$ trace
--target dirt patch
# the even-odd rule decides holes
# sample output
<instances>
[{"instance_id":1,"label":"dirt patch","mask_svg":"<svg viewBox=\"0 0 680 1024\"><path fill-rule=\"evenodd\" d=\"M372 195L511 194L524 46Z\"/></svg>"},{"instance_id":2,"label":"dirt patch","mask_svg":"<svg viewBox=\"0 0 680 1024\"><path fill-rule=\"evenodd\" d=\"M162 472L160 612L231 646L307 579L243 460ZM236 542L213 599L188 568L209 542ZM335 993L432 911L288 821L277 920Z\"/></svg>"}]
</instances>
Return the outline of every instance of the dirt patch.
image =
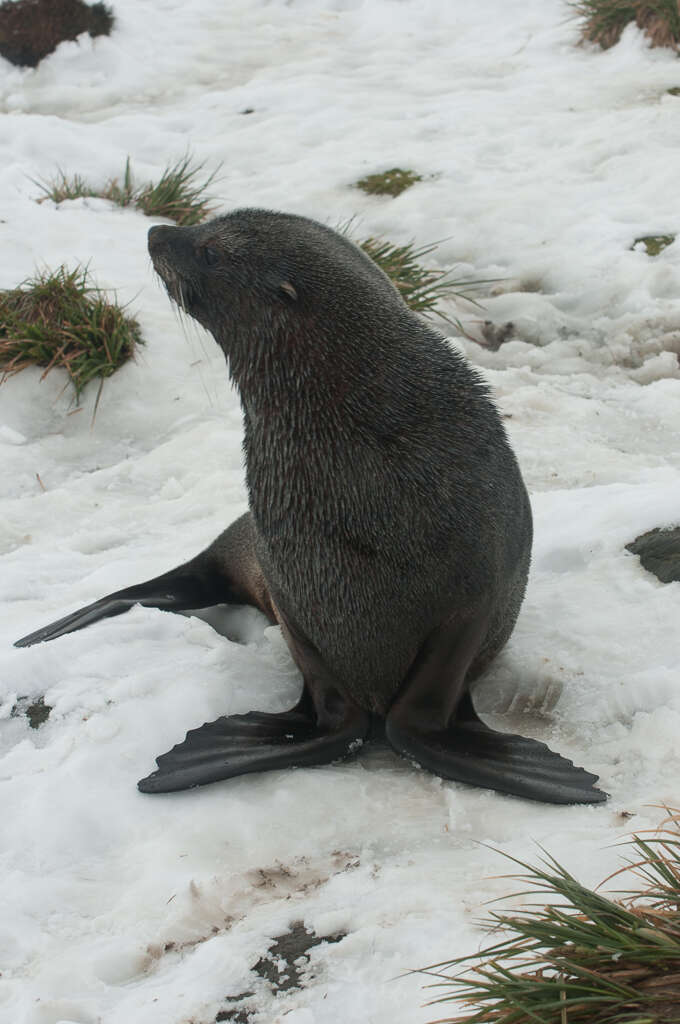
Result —
<instances>
[{"instance_id":1,"label":"dirt patch","mask_svg":"<svg viewBox=\"0 0 680 1024\"><path fill-rule=\"evenodd\" d=\"M33 700L28 696L18 697L16 702L11 711L11 717L18 717L25 716L31 728L38 729L48 718L52 710L52 706L45 704L43 695Z\"/></svg>"},{"instance_id":2,"label":"dirt patch","mask_svg":"<svg viewBox=\"0 0 680 1024\"><path fill-rule=\"evenodd\" d=\"M319 937L307 930L302 921L297 921L292 924L289 932L275 938L265 955L258 960L253 969L257 975L267 981L275 993L302 987L301 974L309 963L308 951L323 942L336 943L345 938L347 933L341 932L329 936Z\"/></svg>"},{"instance_id":3,"label":"dirt patch","mask_svg":"<svg viewBox=\"0 0 680 1024\"><path fill-rule=\"evenodd\" d=\"M266 952L252 967L254 974L265 982L271 993L276 998L280 994L296 989L304 988L305 982L304 975L309 964L309 950L323 943L338 943L345 937L347 932L339 932L326 936L320 937L307 929L302 921L296 921L291 924L289 931L274 938ZM232 997L228 997L225 1001L233 1005L220 1011L215 1018L215 1024L226 1022L233 1024L247 1024L258 1010L255 1005L248 1002L256 995L253 991L248 991Z\"/></svg>"}]
</instances>

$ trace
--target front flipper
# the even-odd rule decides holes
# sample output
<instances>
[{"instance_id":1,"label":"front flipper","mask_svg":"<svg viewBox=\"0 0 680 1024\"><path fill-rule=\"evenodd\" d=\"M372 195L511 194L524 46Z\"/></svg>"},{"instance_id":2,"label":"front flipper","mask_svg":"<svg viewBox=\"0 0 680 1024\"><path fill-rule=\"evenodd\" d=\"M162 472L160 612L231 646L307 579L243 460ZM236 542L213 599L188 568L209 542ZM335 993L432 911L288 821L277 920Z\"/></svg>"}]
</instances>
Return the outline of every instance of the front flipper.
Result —
<instances>
[{"instance_id":1,"label":"front flipper","mask_svg":"<svg viewBox=\"0 0 680 1024\"><path fill-rule=\"evenodd\" d=\"M124 613L136 604L172 611L179 611L208 606L228 600L227 596L209 585L210 581L200 574L178 570L174 570L155 579L118 591L80 609L14 642L14 647L27 647L83 628L97 621Z\"/></svg>"},{"instance_id":2,"label":"front flipper","mask_svg":"<svg viewBox=\"0 0 680 1024\"><path fill-rule=\"evenodd\" d=\"M253 528L250 516L247 512L234 522L206 549L191 560L155 578L113 593L66 616L16 641L14 647L27 647L83 628L102 619L124 613L136 604L176 612L209 607L223 603L252 604L259 608L273 621L273 615L254 550Z\"/></svg>"},{"instance_id":3,"label":"front flipper","mask_svg":"<svg viewBox=\"0 0 680 1024\"><path fill-rule=\"evenodd\" d=\"M370 719L366 713L358 712L332 728L318 726L313 713L307 714L302 703L292 711L276 714L256 712L217 719L187 733L185 740L157 759L158 770L139 782L138 787L143 793L157 793L181 790L249 773L288 767L322 765L345 757L361 745L369 730Z\"/></svg>"},{"instance_id":4,"label":"front flipper","mask_svg":"<svg viewBox=\"0 0 680 1024\"><path fill-rule=\"evenodd\" d=\"M576 766L569 760L552 751L542 742L517 735L500 733L489 728L476 717L458 720L444 730L425 733L407 729L388 720L386 734L391 746L400 753L412 758L421 765L442 777L531 799L558 804L599 803L607 800L607 794L593 785L599 777Z\"/></svg>"}]
</instances>

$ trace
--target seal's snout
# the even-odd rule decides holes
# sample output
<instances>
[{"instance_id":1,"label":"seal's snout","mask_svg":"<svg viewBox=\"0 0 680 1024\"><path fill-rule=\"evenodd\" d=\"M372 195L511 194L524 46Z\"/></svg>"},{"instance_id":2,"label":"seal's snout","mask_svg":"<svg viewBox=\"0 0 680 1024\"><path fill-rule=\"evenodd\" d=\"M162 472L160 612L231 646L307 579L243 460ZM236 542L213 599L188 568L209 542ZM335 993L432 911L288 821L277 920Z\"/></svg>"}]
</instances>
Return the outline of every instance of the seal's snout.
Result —
<instances>
[{"instance_id":1,"label":"seal's snout","mask_svg":"<svg viewBox=\"0 0 680 1024\"><path fill-rule=\"evenodd\" d=\"M149 253L153 250L154 244L154 238L157 240L158 233L162 230L160 226L153 226L148 230L147 241Z\"/></svg>"},{"instance_id":2,"label":"seal's snout","mask_svg":"<svg viewBox=\"0 0 680 1024\"><path fill-rule=\"evenodd\" d=\"M173 235L178 232L178 228L164 225L157 225L150 228L148 235L148 251L152 257L157 254L162 250L173 246Z\"/></svg>"},{"instance_id":3,"label":"seal's snout","mask_svg":"<svg viewBox=\"0 0 680 1024\"><path fill-rule=\"evenodd\" d=\"M199 272L197 265L192 233L186 228L166 225L158 225L151 228L148 233L148 250L155 269L166 283L171 278L177 277L193 281Z\"/></svg>"},{"instance_id":4,"label":"seal's snout","mask_svg":"<svg viewBox=\"0 0 680 1024\"><path fill-rule=\"evenodd\" d=\"M194 305L196 297L195 280L196 276L195 261L190 242L187 238L186 230L178 227L162 225L151 227L148 233L148 250L155 270L163 282L172 300L178 304L185 312L195 315Z\"/></svg>"}]
</instances>

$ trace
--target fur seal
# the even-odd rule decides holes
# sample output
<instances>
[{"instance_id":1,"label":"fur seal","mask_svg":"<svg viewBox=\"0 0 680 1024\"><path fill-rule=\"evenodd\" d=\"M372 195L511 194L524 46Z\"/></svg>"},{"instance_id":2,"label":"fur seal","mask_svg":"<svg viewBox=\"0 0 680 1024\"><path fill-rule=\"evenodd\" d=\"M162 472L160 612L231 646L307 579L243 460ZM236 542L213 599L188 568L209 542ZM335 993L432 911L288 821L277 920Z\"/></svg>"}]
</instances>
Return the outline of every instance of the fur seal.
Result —
<instances>
[{"instance_id":1,"label":"fur seal","mask_svg":"<svg viewBox=\"0 0 680 1024\"><path fill-rule=\"evenodd\" d=\"M250 772L290 766L320 765L348 755L378 730L396 751L443 777L556 804L605 801L594 776L534 740L490 730L475 713L468 688L510 637L524 595L530 560L532 521L527 493L499 416L480 377L443 337L408 309L384 273L350 240L311 219L270 211L244 208L195 227L156 226L149 230L148 251L171 299L212 334L224 353L242 403L249 510L194 559L154 579L114 593L16 642L19 647L54 638L139 604L177 611L227 603L252 603L280 626L305 683L298 705L282 715L253 712L206 723L157 760L158 769L137 784L146 793L179 790Z\"/></svg>"}]
</instances>

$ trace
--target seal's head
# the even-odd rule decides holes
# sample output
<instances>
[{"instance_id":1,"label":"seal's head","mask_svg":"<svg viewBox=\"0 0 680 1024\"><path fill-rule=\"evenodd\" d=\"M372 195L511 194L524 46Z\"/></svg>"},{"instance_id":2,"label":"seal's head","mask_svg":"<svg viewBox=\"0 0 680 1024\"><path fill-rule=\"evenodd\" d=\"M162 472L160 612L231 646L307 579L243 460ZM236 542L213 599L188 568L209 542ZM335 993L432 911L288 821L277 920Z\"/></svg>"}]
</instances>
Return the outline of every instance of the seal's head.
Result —
<instances>
[{"instance_id":1,"label":"seal's head","mask_svg":"<svg viewBox=\"0 0 680 1024\"><path fill-rule=\"evenodd\" d=\"M359 248L342 235L318 223L299 216L258 209L242 209L193 227L155 226L149 230L148 245L153 264L175 304L211 332L229 360L232 375L238 378L240 363L257 361L257 347L277 348L277 341L290 349L294 337L302 345L313 338L317 345L321 336L320 324L332 316L335 321L334 338L345 335L350 345L360 319L376 323L376 292L384 310L391 308L403 312L406 308L388 278ZM351 295L351 324L347 322L347 302L338 303L338 294Z\"/></svg>"}]
</instances>

